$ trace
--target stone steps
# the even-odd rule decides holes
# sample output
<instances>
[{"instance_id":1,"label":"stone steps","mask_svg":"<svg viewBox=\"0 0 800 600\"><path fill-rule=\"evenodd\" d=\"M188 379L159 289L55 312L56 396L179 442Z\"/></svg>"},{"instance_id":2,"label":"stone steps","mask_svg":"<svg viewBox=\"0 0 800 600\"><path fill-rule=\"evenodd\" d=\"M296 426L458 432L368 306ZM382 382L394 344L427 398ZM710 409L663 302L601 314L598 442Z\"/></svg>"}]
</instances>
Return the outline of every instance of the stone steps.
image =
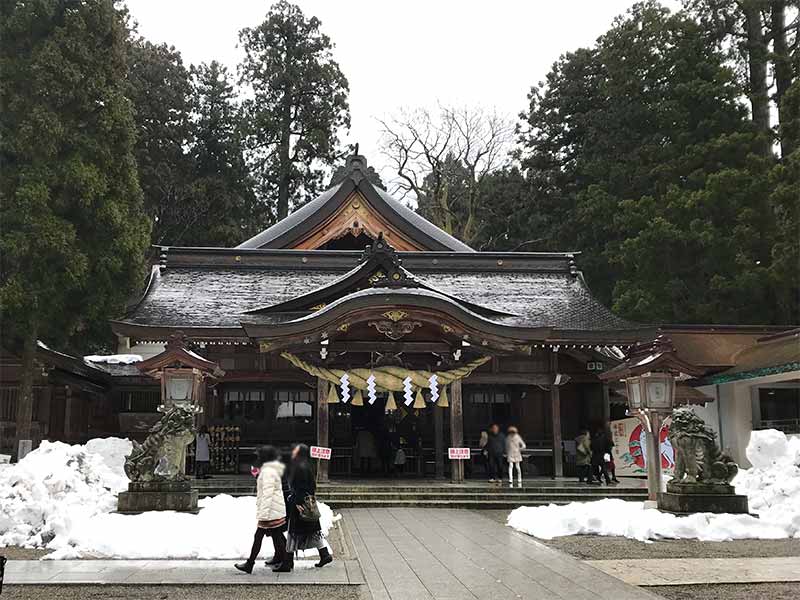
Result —
<instances>
[{"instance_id":1,"label":"stone steps","mask_svg":"<svg viewBox=\"0 0 800 600\"><path fill-rule=\"evenodd\" d=\"M503 509L521 506L537 506L551 504L563 504L579 501L593 501L605 498L613 498L629 501L642 501L647 499L647 489L622 485L618 487L588 486L566 481L560 485L543 481L526 483L525 488L511 488L504 485L449 484L440 482L425 484L408 483L367 485L359 483L349 484L320 484L317 488L318 498L335 508L378 507L431 507ZM247 479L228 480L216 479L193 482L200 496L210 496L223 493L235 496L254 495L255 482Z\"/></svg>"}]
</instances>

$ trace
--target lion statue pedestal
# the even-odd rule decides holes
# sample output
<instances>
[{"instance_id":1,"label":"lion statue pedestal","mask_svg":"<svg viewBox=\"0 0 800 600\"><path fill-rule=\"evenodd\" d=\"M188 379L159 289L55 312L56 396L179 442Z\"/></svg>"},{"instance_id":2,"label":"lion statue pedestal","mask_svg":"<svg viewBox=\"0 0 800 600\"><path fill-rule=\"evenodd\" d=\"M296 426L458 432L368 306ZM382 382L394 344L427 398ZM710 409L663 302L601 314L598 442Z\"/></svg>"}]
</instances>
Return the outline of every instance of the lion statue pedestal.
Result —
<instances>
[{"instance_id":1,"label":"lion statue pedestal","mask_svg":"<svg viewBox=\"0 0 800 600\"><path fill-rule=\"evenodd\" d=\"M748 501L746 496L736 494L734 487L730 483L738 472L738 466L717 447L715 433L705 425L702 419L687 408L679 408L673 412L669 438L675 453L675 463L674 476L667 484L667 492L658 494L658 509L674 513L683 514L702 512L719 513L748 513Z\"/></svg>"},{"instance_id":2,"label":"lion statue pedestal","mask_svg":"<svg viewBox=\"0 0 800 600\"><path fill-rule=\"evenodd\" d=\"M188 512L198 512L198 491L193 489L185 474L186 448L194 438L194 416L197 411L193 406L173 405L165 411L158 423L151 428L148 436L142 444L134 443L132 453L126 458L124 469L130 480L127 492L121 492L118 497L118 513L139 513L147 511L161 511L166 510Z\"/></svg>"}]
</instances>

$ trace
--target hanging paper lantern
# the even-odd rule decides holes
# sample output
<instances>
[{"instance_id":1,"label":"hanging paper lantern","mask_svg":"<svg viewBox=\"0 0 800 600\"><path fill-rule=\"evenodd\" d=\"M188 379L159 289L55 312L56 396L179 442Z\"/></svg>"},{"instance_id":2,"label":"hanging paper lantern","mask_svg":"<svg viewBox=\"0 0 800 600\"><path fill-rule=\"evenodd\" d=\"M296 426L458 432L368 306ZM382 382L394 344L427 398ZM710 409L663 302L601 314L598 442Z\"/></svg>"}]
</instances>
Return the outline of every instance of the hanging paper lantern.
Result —
<instances>
[{"instance_id":1,"label":"hanging paper lantern","mask_svg":"<svg viewBox=\"0 0 800 600\"><path fill-rule=\"evenodd\" d=\"M352 399L351 404L353 406L362 406L364 405L363 396L361 390L356 390L356 391Z\"/></svg>"},{"instance_id":2,"label":"hanging paper lantern","mask_svg":"<svg viewBox=\"0 0 800 600\"><path fill-rule=\"evenodd\" d=\"M375 402L377 398L376 391L375 378L374 374L370 374L366 381L367 383L367 388L369 403L371 406Z\"/></svg>"},{"instance_id":3,"label":"hanging paper lantern","mask_svg":"<svg viewBox=\"0 0 800 600\"><path fill-rule=\"evenodd\" d=\"M425 400L420 387L418 388L415 400L414 399L413 408L416 409L421 409L425 408Z\"/></svg>"},{"instance_id":4,"label":"hanging paper lantern","mask_svg":"<svg viewBox=\"0 0 800 600\"><path fill-rule=\"evenodd\" d=\"M404 401L407 406L414 402L413 390L412 385L412 378L409 376L403 380L404 396Z\"/></svg>"},{"instance_id":5,"label":"hanging paper lantern","mask_svg":"<svg viewBox=\"0 0 800 600\"><path fill-rule=\"evenodd\" d=\"M393 411L397 410L397 406L395 400L394 394L390 391L388 395L387 401L385 407L385 411Z\"/></svg>"},{"instance_id":6,"label":"hanging paper lantern","mask_svg":"<svg viewBox=\"0 0 800 600\"><path fill-rule=\"evenodd\" d=\"M341 387L341 400L344 404L350 399L349 382L349 377L346 372L340 377Z\"/></svg>"},{"instance_id":7,"label":"hanging paper lantern","mask_svg":"<svg viewBox=\"0 0 800 600\"><path fill-rule=\"evenodd\" d=\"M430 399L431 402L436 402L439 396L438 385L438 376L434 373L429 377Z\"/></svg>"},{"instance_id":8,"label":"hanging paper lantern","mask_svg":"<svg viewBox=\"0 0 800 600\"><path fill-rule=\"evenodd\" d=\"M449 404L447 392L447 388L443 387L440 395L438 400L436 404L438 407L445 408L449 407Z\"/></svg>"},{"instance_id":9,"label":"hanging paper lantern","mask_svg":"<svg viewBox=\"0 0 800 600\"><path fill-rule=\"evenodd\" d=\"M339 403L339 399L337 394L335 385L329 385L329 392L327 398L327 404L334 404Z\"/></svg>"}]
</instances>

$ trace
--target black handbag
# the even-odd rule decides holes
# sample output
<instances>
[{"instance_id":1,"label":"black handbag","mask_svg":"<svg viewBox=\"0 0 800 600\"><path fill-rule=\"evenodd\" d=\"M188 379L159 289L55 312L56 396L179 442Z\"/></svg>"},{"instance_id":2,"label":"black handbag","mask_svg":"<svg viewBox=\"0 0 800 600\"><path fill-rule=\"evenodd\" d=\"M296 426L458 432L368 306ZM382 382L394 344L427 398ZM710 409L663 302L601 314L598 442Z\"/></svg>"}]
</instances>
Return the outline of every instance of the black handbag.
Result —
<instances>
[{"instance_id":1,"label":"black handbag","mask_svg":"<svg viewBox=\"0 0 800 600\"><path fill-rule=\"evenodd\" d=\"M299 517L302 521L311 522L318 521L321 516L315 496L311 495L307 495L302 504L297 505Z\"/></svg>"}]
</instances>

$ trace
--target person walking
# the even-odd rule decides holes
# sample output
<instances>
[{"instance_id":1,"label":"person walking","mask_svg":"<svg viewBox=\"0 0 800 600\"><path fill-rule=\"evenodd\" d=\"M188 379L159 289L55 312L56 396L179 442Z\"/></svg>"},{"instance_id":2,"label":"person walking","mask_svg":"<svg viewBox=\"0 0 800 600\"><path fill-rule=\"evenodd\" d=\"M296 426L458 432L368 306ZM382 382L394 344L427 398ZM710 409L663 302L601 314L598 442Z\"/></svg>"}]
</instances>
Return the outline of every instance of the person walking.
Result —
<instances>
[{"instance_id":1,"label":"person walking","mask_svg":"<svg viewBox=\"0 0 800 600\"><path fill-rule=\"evenodd\" d=\"M486 445L488 463L489 479L489 483L498 483L502 481L503 463L503 457L506 447L506 440L498 425L494 422L489 429L488 441Z\"/></svg>"},{"instance_id":2,"label":"person walking","mask_svg":"<svg viewBox=\"0 0 800 600\"><path fill-rule=\"evenodd\" d=\"M235 568L248 574L252 573L255 562L261 550L263 538L268 535L273 542L274 550L273 558L266 563L268 566L282 564L286 557L286 541L284 534L286 527L286 507L282 482L285 466L279 459L279 452L272 446L264 446L258 450L258 462L260 466L257 480L256 509L257 526L249 558L245 562L235 564Z\"/></svg>"},{"instance_id":3,"label":"person walking","mask_svg":"<svg viewBox=\"0 0 800 600\"><path fill-rule=\"evenodd\" d=\"M595 433L592 437L591 444L591 461L593 478L602 483L604 478L606 485L610 485L611 481L606 466L605 455L610 452L609 441L605 428L602 426L596 429Z\"/></svg>"},{"instance_id":4,"label":"person walking","mask_svg":"<svg viewBox=\"0 0 800 600\"><path fill-rule=\"evenodd\" d=\"M585 427L581 427L579 436L576 439L576 466L579 482L582 483L592 484L594 480L591 467L592 459L591 438L589 429Z\"/></svg>"},{"instance_id":5,"label":"person walking","mask_svg":"<svg viewBox=\"0 0 800 600\"><path fill-rule=\"evenodd\" d=\"M519 487L522 488L522 472L521 465L523 460L522 451L527 447L522 437L520 436L516 427L510 426L508 429L508 434L506 438L506 454L508 462L508 468L509 484L512 488L514 481L513 474L515 467L517 472Z\"/></svg>"},{"instance_id":6,"label":"person walking","mask_svg":"<svg viewBox=\"0 0 800 600\"><path fill-rule=\"evenodd\" d=\"M320 559L314 566L323 567L333 561L325 539L321 531L319 519L308 520L308 515L301 516L301 507L307 506L307 498L314 499L316 490L314 474L310 464L310 454L309 447L304 444L298 444L293 447L289 477L289 494L287 500L288 526L288 536L287 551L284 561L272 571L279 572L288 572L292 571L294 564L293 554L298 551L313 548L318 548Z\"/></svg>"},{"instance_id":7,"label":"person walking","mask_svg":"<svg viewBox=\"0 0 800 600\"><path fill-rule=\"evenodd\" d=\"M207 425L202 425L196 435L195 444L195 475L196 479L209 479L210 455L209 447L210 445L210 435Z\"/></svg>"},{"instance_id":8,"label":"person walking","mask_svg":"<svg viewBox=\"0 0 800 600\"><path fill-rule=\"evenodd\" d=\"M616 476L616 470L613 452L614 443L613 440L613 435L609 427L606 427L607 445L608 450L605 456L606 460L605 461L607 470L610 475L612 483L616 484L620 483Z\"/></svg>"}]
</instances>

